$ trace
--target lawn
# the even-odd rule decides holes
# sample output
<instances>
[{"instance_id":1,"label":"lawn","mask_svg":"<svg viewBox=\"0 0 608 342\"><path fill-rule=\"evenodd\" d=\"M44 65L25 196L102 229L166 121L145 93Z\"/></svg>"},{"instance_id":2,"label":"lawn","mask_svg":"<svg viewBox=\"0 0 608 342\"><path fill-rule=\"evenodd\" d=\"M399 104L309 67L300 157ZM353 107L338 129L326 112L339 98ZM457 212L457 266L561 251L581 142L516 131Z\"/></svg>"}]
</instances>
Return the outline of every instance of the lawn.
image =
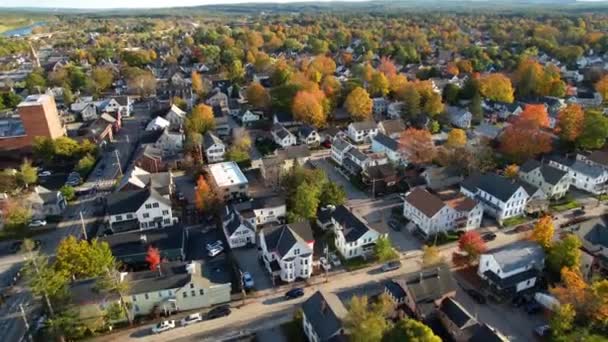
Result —
<instances>
[{"instance_id":1,"label":"lawn","mask_svg":"<svg viewBox=\"0 0 608 342\"><path fill-rule=\"evenodd\" d=\"M530 220L525 216L519 216L515 217L509 218L503 221L502 226L505 227L509 227L519 225L528 221Z\"/></svg>"},{"instance_id":2,"label":"lawn","mask_svg":"<svg viewBox=\"0 0 608 342\"><path fill-rule=\"evenodd\" d=\"M555 203L550 205L551 209L555 211L560 212L580 207L580 203L579 203L575 200L570 200L568 201Z\"/></svg>"},{"instance_id":3,"label":"lawn","mask_svg":"<svg viewBox=\"0 0 608 342\"><path fill-rule=\"evenodd\" d=\"M357 257L347 260L342 258L342 263L346 269L349 272L364 268L374 263L375 259L371 258L365 259L361 257Z\"/></svg>"},{"instance_id":4,"label":"lawn","mask_svg":"<svg viewBox=\"0 0 608 342\"><path fill-rule=\"evenodd\" d=\"M426 245L429 246L434 245L438 246L447 244L453 242L458 241L459 237L456 233L452 232L448 232L446 233L440 233L435 236L432 236L426 239Z\"/></svg>"}]
</instances>

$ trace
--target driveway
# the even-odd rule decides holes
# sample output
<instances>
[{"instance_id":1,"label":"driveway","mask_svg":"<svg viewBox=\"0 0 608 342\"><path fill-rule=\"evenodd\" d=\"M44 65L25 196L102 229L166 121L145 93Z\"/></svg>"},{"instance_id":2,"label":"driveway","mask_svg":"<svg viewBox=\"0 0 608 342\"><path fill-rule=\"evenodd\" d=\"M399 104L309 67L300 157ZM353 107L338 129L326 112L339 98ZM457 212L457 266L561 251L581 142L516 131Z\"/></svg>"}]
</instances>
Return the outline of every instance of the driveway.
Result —
<instances>
[{"instance_id":1,"label":"driveway","mask_svg":"<svg viewBox=\"0 0 608 342\"><path fill-rule=\"evenodd\" d=\"M321 169L327 174L329 180L343 186L346 192L348 200L363 200L368 199L368 195L357 188L346 178L336 170L335 166L329 162L327 158L322 159L316 159L308 161L315 167Z\"/></svg>"},{"instance_id":2,"label":"driveway","mask_svg":"<svg viewBox=\"0 0 608 342\"><path fill-rule=\"evenodd\" d=\"M254 289L258 291L269 289L273 287L272 281L269 275L263 266L258 262L258 253L257 248L250 248L244 247L242 248L234 249L233 254L240 268L243 272L247 271L252 275L254 282Z\"/></svg>"}]
</instances>

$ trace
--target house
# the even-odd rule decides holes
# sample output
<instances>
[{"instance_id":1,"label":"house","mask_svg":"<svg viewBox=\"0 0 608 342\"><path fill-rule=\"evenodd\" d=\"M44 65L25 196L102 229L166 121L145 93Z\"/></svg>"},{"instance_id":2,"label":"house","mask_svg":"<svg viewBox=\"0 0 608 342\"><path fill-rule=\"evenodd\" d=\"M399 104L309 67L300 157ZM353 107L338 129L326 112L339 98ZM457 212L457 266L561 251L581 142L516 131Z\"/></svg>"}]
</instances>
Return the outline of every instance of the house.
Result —
<instances>
[{"instance_id":1,"label":"house","mask_svg":"<svg viewBox=\"0 0 608 342\"><path fill-rule=\"evenodd\" d=\"M77 101L72 103L70 107L70 111L80 116L80 119L85 122L94 120L98 118L97 107L93 102Z\"/></svg>"},{"instance_id":2,"label":"house","mask_svg":"<svg viewBox=\"0 0 608 342\"><path fill-rule=\"evenodd\" d=\"M600 216L580 223L568 229L578 236L582 243L582 247L583 255L587 255L590 260L588 264L589 269L583 270L584 275L585 273L591 275L595 273L606 273L608 270L608 216Z\"/></svg>"},{"instance_id":3,"label":"house","mask_svg":"<svg viewBox=\"0 0 608 342\"><path fill-rule=\"evenodd\" d=\"M608 171L603 167L593 162L585 161L578 159L569 159L557 157L550 157L548 164L563 171L567 171L570 178L571 186L584 191L597 195L605 193L607 189Z\"/></svg>"},{"instance_id":4,"label":"house","mask_svg":"<svg viewBox=\"0 0 608 342\"><path fill-rule=\"evenodd\" d=\"M285 127L292 127L300 125L300 122L296 121L290 113L286 113L283 112L279 113L275 113L273 116L273 124L279 124Z\"/></svg>"},{"instance_id":5,"label":"house","mask_svg":"<svg viewBox=\"0 0 608 342\"><path fill-rule=\"evenodd\" d=\"M235 204L234 205L242 217L250 222L252 226L259 227L268 224L274 224L272 223L280 224L284 221L287 215L285 198L281 196L268 196L266 197L258 197L250 200Z\"/></svg>"},{"instance_id":6,"label":"house","mask_svg":"<svg viewBox=\"0 0 608 342\"><path fill-rule=\"evenodd\" d=\"M161 152L163 157L171 157L179 155L183 151L185 136L182 132L171 131L167 128L162 130L162 133L154 144L154 147L158 148Z\"/></svg>"},{"instance_id":7,"label":"house","mask_svg":"<svg viewBox=\"0 0 608 342\"><path fill-rule=\"evenodd\" d=\"M164 197L169 198L173 194L175 185L173 181L173 176L172 171L156 173L151 173L136 166L133 166L124 174L115 191L123 191L138 190L147 188L151 188L155 190Z\"/></svg>"},{"instance_id":8,"label":"house","mask_svg":"<svg viewBox=\"0 0 608 342\"><path fill-rule=\"evenodd\" d=\"M504 335L499 331L493 327L485 323L480 323L477 327L468 341L471 342L509 342L510 340Z\"/></svg>"},{"instance_id":9,"label":"house","mask_svg":"<svg viewBox=\"0 0 608 342\"><path fill-rule=\"evenodd\" d=\"M108 243L114 257L123 264L132 267L148 266L146 259L147 253L150 246L157 248L162 259L169 261L176 261L185 260L186 254L186 231L180 224L162 229L154 229L143 231L138 231L119 234L114 234L100 237L100 241Z\"/></svg>"},{"instance_id":10,"label":"house","mask_svg":"<svg viewBox=\"0 0 608 342\"><path fill-rule=\"evenodd\" d=\"M351 149L355 147L347 141L337 136L332 142L331 151L331 159L339 165L342 165L345 158L346 153Z\"/></svg>"},{"instance_id":11,"label":"house","mask_svg":"<svg viewBox=\"0 0 608 342\"><path fill-rule=\"evenodd\" d=\"M568 99L568 102L572 103L576 103L581 105L585 107L597 107L601 105L603 100L601 94L595 91L578 89L577 95Z\"/></svg>"},{"instance_id":12,"label":"house","mask_svg":"<svg viewBox=\"0 0 608 342\"><path fill-rule=\"evenodd\" d=\"M479 261L478 274L482 279L486 280L491 289L500 294L514 294L527 289L534 287L537 279L541 273L544 267L545 254L541 246L535 242L527 240L522 240L482 254Z\"/></svg>"},{"instance_id":13,"label":"house","mask_svg":"<svg viewBox=\"0 0 608 342\"><path fill-rule=\"evenodd\" d=\"M354 122L349 124L347 130L347 136L355 143L360 144L368 141L378 133L377 123L373 121L364 121L362 122Z\"/></svg>"},{"instance_id":14,"label":"house","mask_svg":"<svg viewBox=\"0 0 608 342\"><path fill-rule=\"evenodd\" d=\"M347 311L338 296L333 293L321 290L318 290L302 304L302 326L304 333L310 342L318 342L341 341L340 338L345 336L344 321Z\"/></svg>"},{"instance_id":15,"label":"house","mask_svg":"<svg viewBox=\"0 0 608 342\"><path fill-rule=\"evenodd\" d=\"M387 107L387 116L392 119L395 120L399 119L401 117L401 113L403 113L403 111L404 103L400 101L394 101L396 102L391 102Z\"/></svg>"},{"instance_id":16,"label":"house","mask_svg":"<svg viewBox=\"0 0 608 342\"><path fill-rule=\"evenodd\" d=\"M220 137L228 137L231 133L231 128L229 119L224 110L222 106L213 106L214 124L214 132Z\"/></svg>"},{"instance_id":17,"label":"house","mask_svg":"<svg viewBox=\"0 0 608 342\"><path fill-rule=\"evenodd\" d=\"M484 212L495 218L501 224L505 219L522 215L526 206L528 199L530 196L524 188L518 183L492 173L481 175L474 175L469 177L463 181L460 188L462 193L471 198L481 202Z\"/></svg>"},{"instance_id":18,"label":"house","mask_svg":"<svg viewBox=\"0 0 608 342\"><path fill-rule=\"evenodd\" d=\"M229 106L228 105L228 95L218 89L214 89L208 97L206 98L205 103L210 106L213 107L219 106L220 108Z\"/></svg>"},{"instance_id":19,"label":"house","mask_svg":"<svg viewBox=\"0 0 608 342\"><path fill-rule=\"evenodd\" d=\"M251 244L255 244L256 230L255 225L252 225L248 220L244 219L236 209L232 205L228 204L224 208L221 213L222 227L227 242L231 249L243 247Z\"/></svg>"},{"instance_id":20,"label":"house","mask_svg":"<svg viewBox=\"0 0 608 342\"><path fill-rule=\"evenodd\" d=\"M442 300L437 310L437 317L454 341L459 342L468 342L478 328L479 324L477 320L457 301L451 297L447 297Z\"/></svg>"},{"instance_id":21,"label":"house","mask_svg":"<svg viewBox=\"0 0 608 342\"><path fill-rule=\"evenodd\" d=\"M424 179L426 183L428 188L435 190L441 189L457 185L458 184L463 181L464 178L461 173L457 168L448 166L449 167L442 167L430 166L420 174Z\"/></svg>"},{"instance_id":22,"label":"house","mask_svg":"<svg viewBox=\"0 0 608 342\"><path fill-rule=\"evenodd\" d=\"M170 126L170 122L163 118L159 116L156 117L156 118L149 122L146 126L145 130L147 131L164 130L164 129L169 127Z\"/></svg>"},{"instance_id":23,"label":"house","mask_svg":"<svg viewBox=\"0 0 608 342\"><path fill-rule=\"evenodd\" d=\"M97 108L98 108L98 112L104 112L113 113L118 112L120 107L121 107L117 100L113 98L109 98L94 102Z\"/></svg>"},{"instance_id":24,"label":"house","mask_svg":"<svg viewBox=\"0 0 608 342\"><path fill-rule=\"evenodd\" d=\"M229 161L231 162L222 162L209 165L206 166L207 172L210 176L212 185L216 190L217 195L222 199L226 200L231 199L242 199L248 197L248 190L249 182L239 167L235 162Z\"/></svg>"},{"instance_id":25,"label":"house","mask_svg":"<svg viewBox=\"0 0 608 342\"><path fill-rule=\"evenodd\" d=\"M133 102L131 96L122 95L120 96L116 96L112 98L117 102L118 106L118 107L115 113L117 113L121 115L121 117L130 117L133 110Z\"/></svg>"},{"instance_id":26,"label":"house","mask_svg":"<svg viewBox=\"0 0 608 342\"><path fill-rule=\"evenodd\" d=\"M399 119L394 119L390 120L386 120L382 121L378 124L378 132L383 134L393 139L399 139L402 133L406 128L403 120Z\"/></svg>"},{"instance_id":27,"label":"house","mask_svg":"<svg viewBox=\"0 0 608 342\"><path fill-rule=\"evenodd\" d=\"M282 176L291 170L294 165L304 165L309 159L311 155L310 151L307 145L298 145L296 146L292 146L282 149L275 150L274 154L263 158L260 167L260 172L265 184L271 187L278 187Z\"/></svg>"},{"instance_id":28,"label":"house","mask_svg":"<svg viewBox=\"0 0 608 342\"><path fill-rule=\"evenodd\" d=\"M174 104L173 104L170 109L167 113L164 118L170 123L170 128L174 130L178 130L183 128L187 115L187 113Z\"/></svg>"},{"instance_id":29,"label":"house","mask_svg":"<svg viewBox=\"0 0 608 342\"><path fill-rule=\"evenodd\" d=\"M374 248L378 238L386 236L386 232L380 232L370 227L343 205L339 205L332 214L331 219L335 236L335 246L342 256L346 259L350 259L358 257L366 257L374 253Z\"/></svg>"},{"instance_id":30,"label":"house","mask_svg":"<svg viewBox=\"0 0 608 342\"><path fill-rule=\"evenodd\" d=\"M261 257L268 272L274 277L278 276L283 282L293 282L296 278L305 279L311 277L313 259L314 241L311 228L308 222L298 222L271 228L262 229L259 234L259 240Z\"/></svg>"},{"instance_id":31,"label":"house","mask_svg":"<svg viewBox=\"0 0 608 342\"><path fill-rule=\"evenodd\" d=\"M203 138L203 147L204 153L208 163L213 163L220 162L224 160L226 151L226 147L224 143L216 135L211 132L206 132Z\"/></svg>"},{"instance_id":32,"label":"house","mask_svg":"<svg viewBox=\"0 0 608 342\"><path fill-rule=\"evenodd\" d=\"M397 192L400 179L397 168L390 164L384 164L380 165L371 165L361 172L362 182L369 187L373 195L378 195Z\"/></svg>"},{"instance_id":33,"label":"house","mask_svg":"<svg viewBox=\"0 0 608 342\"><path fill-rule=\"evenodd\" d=\"M67 207L67 202L60 191L52 191L42 186L39 185L34 187L34 189L31 193L27 195L24 201L30 212L33 219L43 219L49 216L61 216Z\"/></svg>"},{"instance_id":34,"label":"house","mask_svg":"<svg viewBox=\"0 0 608 342\"><path fill-rule=\"evenodd\" d=\"M456 107L452 106L448 106L447 111L450 122L453 126L464 129L470 128L473 115L471 113L468 109L464 108Z\"/></svg>"},{"instance_id":35,"label":"house","mask_svg":"<svg viewBox=\"0 0 608 342\"><path fill-rule=\"evenodd\" d=\"M161 263L158 270L149 270L137 272L120 273L120 281L126 283L126 291L122 296L131 317L138 316L147 316L155 312L167 314L210 307L219 304L230 302L231 282L227 272L216 272L213 264L206 264L201 260L186 263L181 261ZM70 286L69 291L72 302L81 319L93 319L103 317L105 309L112 304L119 304L121 299L119 294L102 292L97 289L97 278L74 281Z\"/></svg>"},{"instance_id":36,"label":"house","mask_svg":"<svg viewBox=\"0 0 608 342\"><path fill-rule=\"evenodd\" d=\"M260 112L254 112L248 109L239 112L238 117L238 119L243 126L249 126L254 123L259 121L260 120L262 116Z\"/></svg>"},{"instance_id":37,"label":"house","mask_svg":"<svg viewBox=\"0 0 608 342\"><path fill-rule=\"evenodd\" d=\"M483 208L481 204L470 198L463 196L452 199L445 202L435 195L421 188L416 188L405 195L403 213L404 217L414 223L417 229L423 233L427 237L443 232L457 230L470 230L479 228L482 220L483 212Z\"/></svg>"},{"instance_id":38,"label":"house","mask_svg":"<svg viewBox=\"0 0 608 342\"><path fill-rule=\"evenodd\" d=\"M567 171L559 169L551 165L534 160L529 160L520 166L518 173L520 179L541 189L544 194L549 198L558 199L564 196L568 192L570 185L570 178Z\"/></svg>"},{"instance_id":39,"label":"house","mask_svg":"<svg viewBox=\"0 0 608 342\"><path fill-rule=\"evenodd\" d=\"M134 161L134 165L151 173L155 173L162 172L168 170L168 166L163 157L163 151L155 147L151 144L141 144L135 154Z\"/></svg>"},{"instance_id":40,"label":"house","mask_svg":"<svg viewBox=\"0 0 608 342\"><path fill-rule=\"evenodd\" d=\"M308 145L319 145L321 141L320 136L315 128L309 125L302 125L298 130L298 138L301 143Z\"/></svg>"},{"instance_id":41,"label":"house","mask_svg":"<svg viewBox=\"0 0 608 342\"><path fill-rule=\"evenodd\" d=\"M372 144L371 148L374 153L385 153L388 159L393 163L398 165L407 163L400 150L400 145L398 141L382 133L379 133L372 138Z\"/></svg>"},{"instance_id":42,"label":"house","mask_svg":"<svg viewBox=\"0 0 608 342\"><path fill-rule=\"evenodd\" d=\"M381 97L375 97L377 98L372 98L372 113L376 116L381 116L385 114L387 110L388 102L385 98Z\"/></svg>"},{"instance_id":43,"label":"house","mask_svg":"<svg viewBox=\"0 0 608 342\"><path fill-rule=\"evenodd\" d=\"M443 264L437 267L423 269L419 272L412 273L395 279L390 280L385 284L384 291L398 308L403 308L410 314L421 320L425 320L435 314L436 309L445 298L454 298L456 294L457 284L453 278L448 265Z\"/></svg>"},{"instance_id":44,"label":"house","mask_svg":"<svg viewBox=\"0 0 608 342\"><path fill-rule=\"evenodd\" d=\"M171 226L178 220L173 217L170 200L163 196L155 190L151 188L146 189L116 192L111 194L106 197L106 215L109 229L113 232L127 231L141 229L163 228Z\"/></svg>"},{"instance_id":45,"label":"house","mask_svg":"<svg viewBox=\"0 0 608 342\"><path fill-rule=\"evenodd\" d=\"M276 124L272 126L271 134L275 143L280 146L284 148L291 146L296 145L297 141L296 136L293 134L282 125Z\"/></svg>"}]
</instances>

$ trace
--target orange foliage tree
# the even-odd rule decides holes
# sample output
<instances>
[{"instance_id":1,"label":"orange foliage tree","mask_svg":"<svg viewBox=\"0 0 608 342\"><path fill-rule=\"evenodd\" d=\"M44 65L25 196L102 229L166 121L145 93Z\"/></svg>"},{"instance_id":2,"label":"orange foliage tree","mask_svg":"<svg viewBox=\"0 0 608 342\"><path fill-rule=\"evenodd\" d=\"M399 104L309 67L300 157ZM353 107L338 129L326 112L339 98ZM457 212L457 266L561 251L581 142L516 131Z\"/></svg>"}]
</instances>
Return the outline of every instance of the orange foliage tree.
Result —
<instances>
[{"instance_id":1,"label":"orange foliage tree","mask_svg":"<svg viewBox=\"0 0 608 342\"><path fill-rule=\"evenodd\" d=\"M380 63L377 68L378 71L382 73L388 78L397 74L397 69L394 63L390 58L386 57L382 57L380 61Z\"/></svg>"},{"instance_id":2,"label":"orange foliage tree","mask_svg":"<svg viewBox=\"0 0 608 342\"><path fill-rule=\"evenodd\" d=\"M153 271L157 269L157 267L161 262L161 258L159 250L155 247L149 246L147 252L146 258L145 259L149 266L149 269Z\"/></svg>"},{"instance_id":3,"label":"orange foliage tree","mask_svg":"<svg viewBox=\"0 0 608 342\"><path fill-rule=\"evenodd\" d=\"M604 75L595 85L595 88L597 92L601 95L604 102L608 102L608 75Z\"/></svg>"},{"instance_id":4,"label":"orange foliage tree","mask_svg":"<svg viewBox=\"0 0 608 342\"><path fill-rule=\"evenodd\" d=\"M528 105L524 111L520 115L516 122L505 129L500 139L500 148L503 153L516 162L521 162L542 153L551 152L551 137L546 133L542 131L541 127L548 125L548 116L543 106L532 105Z\"/></svg>"},{"instance_id":5,"label":"orange foliage tree","mask_svg":"<svg viewBox=\"0 0 608 342\"><path fill-rule=\"evenodd\" d=\"M198 177L195 195L195 205L198 210L202 212L203 211L210 210L216 203L216 197L214 192L209 185L205 179L202 175Z\"/></svg>"},{"instance_id":6,"label":"orange foliage tree","mask_svg":"<svg viewBox=\"0 0 608 342\"><path fill-rule=\"evenodd\" d=\"M325 126L327 118L323 108L322 101L324 96L322 92L317 92L317 94L307 91L299 91L296 95L293 101L292 110L295 119L312 125L318 128Z\"/></svg>"},{"instance_id":7,"label":"orange foliage tree","mask_svg":"<svg viewBox=\"0 0 608 342\"><path fill-rule=\"evenodd\" d=\"M523 111L520 114L519 121L528 121L540 127L548 127L550 123L548 113L545 106L542 104L526 104Z\"/></svg>"},{"instance_id":8,"label":"orange foliage tree","mask_svg":"<svg viewBox=\"0 0 608 342\"><path fill-rule=\"evenodd\" d=\"M412 128L409 128L403 132L400 138L401 151L404 155L408 162L416 164L423 164L430 163L436 155L436 149L433 143L431 134L428 130L424 130Z\"/></svg>"},{"instance_id":9,"label":"orange foliage tree","mask_svg":"<svg viewBox=\"0 0 608 342\"><path fill-rule=\"evenodd\" d=\"M535 241L539 244L547 251L552 245L554 233L554 225L552 217L549 215L545 215L536 222L534 229L530 238Z\"/></svg>"},{"instance_id":10,"label":"orange foliage tree","mask_svg":"<svg viewBox=\"0 0 608 342\"><path fill-rule=\"evenodd\" d=\"M250 85L247 89L246 94L248 102L253 106L258 109L265 109L269 107L270 101L270 96L268 92L260 83L257 82Z\"/></svg>"},{"instance_id":11,"label":"orange foliage tree","mask_svg":"<svg viewBox=\"0 0 608 342\"><path fill-rule=\"evenodd\" d=\"M559 112L557 120L556 133L558 133L561 138L567 141L573 142L579 137L583 130L583 126L585 114L582 107L578 104L569 104L563 109Z\"/></svg>"},{"instance_id":12,"label":"orange foliage tree","mask_svg":"<svg viewBox=\"0 0 608 342\"><path fill-rule=\"evenodd\" d=\"M588 285L584 280L578 269L572 269L567 267L563 267L560 273L561 277L561 284L551 289L550 292L562 303L572 304L577 312L581 312L586 311L588 297L587 292Z\"/></svg>"},{"instance_id":13,"label":"orange foliage tree","mask_svg":"<svg viewBox=\"0 0 608 342\"><path fill-rule=\"evenodd\" d=\"M466 252L469 260L469 262L475 261L481 254L487 250L486 244L480 235L477 231L471 230L473 231L468 231L461 236L458 241L458 246L460 251Z\"/></svg>"}]
</instances>

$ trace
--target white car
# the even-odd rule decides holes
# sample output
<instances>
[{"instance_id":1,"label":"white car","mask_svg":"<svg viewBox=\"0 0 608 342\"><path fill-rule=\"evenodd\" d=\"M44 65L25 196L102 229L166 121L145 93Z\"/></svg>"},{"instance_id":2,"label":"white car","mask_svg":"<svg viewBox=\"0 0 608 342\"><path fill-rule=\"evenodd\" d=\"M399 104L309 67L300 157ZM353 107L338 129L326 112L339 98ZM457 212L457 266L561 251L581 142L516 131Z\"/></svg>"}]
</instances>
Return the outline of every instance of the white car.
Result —
<instances>
[{"instance_id":1,"label":"white car","mask_svg":"<svg viewBox=\"0 0 608 342\"><path fill-rule=\"evenodd\" d=\"M332 253L332 254L329 255L329 257L331 264L335 267L337 267L341 265L341 262L338 256L337 255Z\"/></svg>"},{"instance_id":2,"label":"white car","mask_svg":"<svg viewBox=\"0 0 608 342\"><path fill-rule=\"evenodd\" d=\"M152 332L156 334L175 328L175 321L173 320L164 320L166 321L162 321L156 325L152 328Z\"/></svg>"},{"instance_id":3,"label":"white car","mask_svg":"<svg viewBox=\"0 0 608 342\"><path fill-rule=\"evenodd\" d=\"M208 251L208 255L211 257L214 257L218 255L224 251L224 248L221 246L213 248Z\"/></svg>"},{"instance_id":4,"label":"white car","mask_svg":"<svg viewBox=\"0 0 608 342\"><path fill-rule=\"evenodd\" d=\"M29 223L29 227L41 227L46 226L47 222L44 220L34 220Z\"/></svg>"},{"instance_id":5,"label":"white car","mask_svg":"<svg viewBox=\"0 0 608 342\"><path fill-rule=\"evenodd\" d=\"M202 321L203 319L200 313L194 313L196 314L192 314L185 317L180 321L180 325L183 326L187 326L191 324L197 323Z\"/></svg>"},{"instance_id":6,"label":"white car","mask_svg":"<svg viewBox=\"0 0 608 342\"><path fill-rule=\"evenodd\" d=\"M250 289L254 287L254 282L253 278L249 272L244 272L242 276L243 283L245 288L248 289Z\"/></svg>"},{"instance_id":7,"label":"white car","mask_svg":"<svg viewBox=\"0 0 608 342\"><path fill-rule=\"evenodd\" d=\"M52 175L51 171L42 171L37 175L40 177L45 177L50 176Z\"/></svg>"},{"instance_id":8,"label":"white car","mask_svg":"<svg viewBox=\"0 0 608 342\"><path fill-rule=\"evenodd\" d=\"M223 244L221 240L217 240L217 241L211 244L207 244L206 246L207 250L210 250L215 249L219 247L223 247Z\"/></svg>"},{"instance_id":9,"label":"white car","mask_svg":"<svg viewBox=\"0 0 608 342\"><path fill-rule=\"evenodd\" d=\"M322 268L326 271L327 271L331 270L331 266L327 259L325 257L321 257L319 260L320 263Z\"/></svg>"}]
</instances>

